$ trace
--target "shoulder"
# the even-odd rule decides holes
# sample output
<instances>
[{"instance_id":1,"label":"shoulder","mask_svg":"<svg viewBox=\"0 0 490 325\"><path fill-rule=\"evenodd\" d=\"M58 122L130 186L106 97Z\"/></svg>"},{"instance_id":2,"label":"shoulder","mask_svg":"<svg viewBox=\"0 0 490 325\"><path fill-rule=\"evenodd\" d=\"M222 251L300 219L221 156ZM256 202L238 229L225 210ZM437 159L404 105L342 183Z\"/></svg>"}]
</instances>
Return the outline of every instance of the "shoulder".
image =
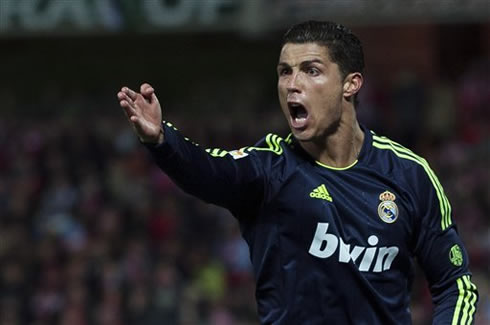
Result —
<instances>
[{"instance_id":1,"label":"shoulder","mask_svg":"<svg viewBox=\"0 0 490 325\"><path fill-rule=\"evenodd\" d=\"M372 145L374 149L378 164L383 167L392 175L396 177L405 179L406 182L415 186L416 190L420 191L427 187L433 187L437 189L441 187L438 178L426 159L413 152L413 151L394 141L384 136L373 134L372 139Z\"/></svg>"},{"instance_id":2,"label":"shoulder","mask_svg":"<svg viewBox=\"0 0 490 325\"><path fill-rule=\"evenodd\" d=\"M301 162L301 159L294 148L291 133L286 138L274 133L269 133L251 146L244 147L236 150L227 151L219 149L207 149L208 153L215 156L225 157L226 156L231 157L238 162L246 160L251 160L272 178L283 179L292 173Z\"/></svg>"},{"instance_id":3,"label":"shoulder","mask_svg":"<svg viewBox=\"0 0 490 325\"><path fill-rule=\"evenodd\" d=\"M380 164L389 165L391 170L391 176L403 181L404 183L409 185L412 194L417 200L423 209L427 209L427 206L435 206L442 217L441 222L442 229L446 229L452 224L451 217L451 206L439 179L427 160L400 144L384 136L380 136L373 134L372 146L377 150L376 155L380 157Z\"/></svg>"},{"instance_id":4,"label":"shoulder","mask_svg":"<svg viewBox=\"0 0 490 325\"><path fill-rule=\"evenodd\" d=\"M259 157L260 159L264 159L268 157L274 157L279 158L284 152L286 148L286 139L284 139L278 135L273 133L269 133L252 146L243 147L239 149L229 151L218 148L209 148L205 150L213 157L223 157L230 156L236 160L244 158L250 156L254 157Z\"/></svg>"},{"instance_id":5,"label":"shoulder","mask_svg":"<svg viewBox=\"0 0 490 325\"><path fill-rule=\"evenodd\" d=\"M273 133L269 133L264 137L257 142L254 146L248 147L246 149L247 152L254 152L258 153L262 152L265 153L265 156L270 156L268 155L273 154L279 157L284 158L290 148L288 147L291 143L291 135L285 138Z\"/></svg>"},{"instance_id":6,"label":"shoulder","mask_svg":"<svg viewBox=\"0 0 490 325\"><path fill-rule=\"evenodd\" d=\"M292 142L292 138L291 134L284 138L274 133L269 133L251 146L241 147L243 148L228 151L220 148L211 148L205 149L207 153L214 157L223 157L230 156L236 160L251 156L259 159L260 160L272 160L277 162L292 158L296 154L291 150L293 149Z\"/></svg>"},{"instance_id":7,"label":"shoulder","mask_svg":"<svg viewBox=\"0 0 490 325\"><path fill-rule=\"evenodd\" d=\"M411 171L415 173L419 173L432 174L433 172L426 159L420 156L404 146L397 142L392 140L385 136L381 136L371 131L372 135L372 145L374 154L375 163L395 173L399 171L405 173Z\"/></svg>"},{"instance_id":8,"label":"shoulder","mask_svg":"<svg viewBox=\"0 0 490 325\"><path fill-rule=\"evenodd\" d=\"M283 137L273 133L269 133L255 144L255 145L245 148L245 152L256 157L260 160L266 170L279 176L283 176L292 172L299 163L299 157L293 148L291 136Z\"/></svg>"}]
</instances>

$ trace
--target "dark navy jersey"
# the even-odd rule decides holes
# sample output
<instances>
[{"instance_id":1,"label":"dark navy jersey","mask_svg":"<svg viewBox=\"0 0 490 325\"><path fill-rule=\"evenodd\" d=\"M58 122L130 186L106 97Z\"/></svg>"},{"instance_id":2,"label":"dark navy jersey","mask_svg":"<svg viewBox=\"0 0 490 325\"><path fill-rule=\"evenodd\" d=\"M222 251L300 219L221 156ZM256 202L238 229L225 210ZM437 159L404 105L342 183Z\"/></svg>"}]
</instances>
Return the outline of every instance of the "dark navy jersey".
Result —
<instances>
[{"instance_id":1,"label":"dark navy jersey","mask_svg":"<svg viewBox=\"0 0 490 325\"><path fill-rule=\"evenodd\" d=\"M479 295L468 271L468 257L452 219L451 206L438 179L425 160L397 143L363 128L365 139L358 158L352 165L344 168L335 168L324 165L308 156L291 135L284 139L271 133L255 146L232 151L217 149L204 149L185 138L169 123L164 123L165 142L158 146L148 146L159 166L185 191L204 200L228 208L239 221L243 237L248 243L256 280L256 297L261 324L410 324L410 293L414 270L414 260L418 261L428 280L434 304L433 324L472 324Z\"/></svg>"}]
</instances>

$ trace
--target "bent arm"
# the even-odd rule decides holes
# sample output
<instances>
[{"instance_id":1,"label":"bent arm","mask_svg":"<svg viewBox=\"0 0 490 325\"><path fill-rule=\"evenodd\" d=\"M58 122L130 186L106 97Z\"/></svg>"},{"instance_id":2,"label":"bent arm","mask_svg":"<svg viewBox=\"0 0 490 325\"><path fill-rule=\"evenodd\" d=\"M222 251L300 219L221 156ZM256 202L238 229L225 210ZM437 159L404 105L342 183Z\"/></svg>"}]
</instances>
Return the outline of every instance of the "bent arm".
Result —
<instances>
[{"instance_id":1,"label":"bent arm","mask_svg":"<svg viewBox=\"0 0 490 325\"><path fill-rule=\"evenodd\" d=\"M417 224L415 254L428 280L434 306L433 324L470 324L474 323L474 317L478 300L478 294L476 286L471 282L471 273L469 269L469 259L463 242L452 219L451 206L437 177L431 172L430 178L422 172L414 177L419 183L417 192L419 196L418 213L419 218Z\"/></svg>"},{"instance_id":2,"label":"bent arm","mask_svg":"<svg viewBox=\"0 0 490 325\"><path fill-rule=\"evenodd\" d=\"M478 298L478 292L476 287L471 281L471 273L469 269L469 259L463 242L452 219L451 206L438 179L427 164L424 169L419 168L413 178L417 183L414 187L418 196L416 226L415 255L426 276L432 296L432 301L434 305L433 324L473 324Z\"/></svg>"},{"instance_id":3,"label":"bent arm","mask_svg":"<svg viewBox=\"0 0 490 325\"><path fill-rule=\"evenodd\" d=\"M429 282L434 307L433 324L473 324L478 298L478 292L476 287L471 281L471 274L468 267L468 256L455 227L452 227L441 233L429 230L425 240L424 250L419 254L419 260Z\"/></svg>"}]
</instances>

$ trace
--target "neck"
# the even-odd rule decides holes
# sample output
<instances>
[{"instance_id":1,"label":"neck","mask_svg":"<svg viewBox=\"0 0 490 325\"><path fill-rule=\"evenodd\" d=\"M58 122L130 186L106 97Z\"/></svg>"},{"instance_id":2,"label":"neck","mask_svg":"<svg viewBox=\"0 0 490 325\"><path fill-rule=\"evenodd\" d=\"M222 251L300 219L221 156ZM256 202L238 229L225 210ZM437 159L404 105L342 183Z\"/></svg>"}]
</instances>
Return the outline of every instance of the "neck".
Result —
<instances>
[{"instance_id":1,"label":"neck","mask_svg":"<svg viewBox=\"0 0 490 325\"><path fill-rule=\"evenodd\" d=\"M328 134L312 141L305 142L301 142L302 148L317 161L325 165L336 168L343 168L352 165L358 158L364 139L364 133L358 123L354 107L350 106L343 111L339 124L333 133Z\"/></svg>"}]
</instances>

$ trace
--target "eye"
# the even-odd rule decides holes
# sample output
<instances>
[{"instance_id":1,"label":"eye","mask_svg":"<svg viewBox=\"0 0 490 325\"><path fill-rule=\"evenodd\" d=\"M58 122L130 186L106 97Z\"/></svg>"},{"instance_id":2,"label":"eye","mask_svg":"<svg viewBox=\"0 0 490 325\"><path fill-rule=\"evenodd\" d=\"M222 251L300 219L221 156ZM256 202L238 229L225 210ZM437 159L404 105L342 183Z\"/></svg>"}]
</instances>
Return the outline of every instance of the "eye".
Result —
<instances>
[{"instance_id":1,"label":"eye","mask_svg":"<svg viewBox=\"0 0 490 325\"><path fill-rule=\"evenodd\" d=\"M308 75L313 76L318 76L320 74L320 70L314 67L308 67L306 71Z\"/></svg>"},{"instance_id":2,"label":"eye","mask_svg":"<svg viewBox=\"0 0 490 325\"><path fill-rule=\"evenodd\" d=\"M281 77L282 76L290 74L291 70L292 69L285 67L283 67L278 69L278 73Z\"/></svg>"}]
</instances>

